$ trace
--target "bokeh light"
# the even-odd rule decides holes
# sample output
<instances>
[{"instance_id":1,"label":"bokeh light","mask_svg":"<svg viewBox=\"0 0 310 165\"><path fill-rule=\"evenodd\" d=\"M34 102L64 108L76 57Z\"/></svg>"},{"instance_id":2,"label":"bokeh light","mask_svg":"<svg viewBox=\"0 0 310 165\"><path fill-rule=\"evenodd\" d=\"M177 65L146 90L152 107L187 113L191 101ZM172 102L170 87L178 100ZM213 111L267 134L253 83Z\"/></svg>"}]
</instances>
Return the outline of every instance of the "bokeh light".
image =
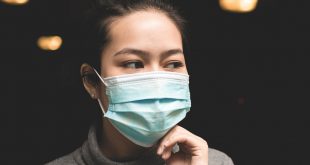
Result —
<instances>
[{"instance_id":1,"label":"bokeh light","mask_svg":"<svg viewBox=\"0 0 310 165\"><path fill-rule=\"evenodd\" d=\"M224 10L233 12L242 13L250 12L254 10L256 8L258 0L219 0L220 7Z\"/></svg>"},{"instance_id":2,"label":"bokeh light","mask_svg":"<svg viewBox=\"0 0 310 165\"><path fill-rule=\"evenodd\" d=\"M61 47L62 43L63 42L61 37L59 36L43 36L39 37L39 38L37 42L38 46L38 47L42 49L43 50L53 51L59 49Z\"/></svg>"},{"instance_id":3,"label":"bokeh light","mask_svg":"<svg viewBox=\"0 0 310 165\"><path fill-rule=\"evenodd\" d=\"M29 2L27 1L29 0L1 0L1 2L11 5L23 5Z\"/></svg>"}]
</instances>

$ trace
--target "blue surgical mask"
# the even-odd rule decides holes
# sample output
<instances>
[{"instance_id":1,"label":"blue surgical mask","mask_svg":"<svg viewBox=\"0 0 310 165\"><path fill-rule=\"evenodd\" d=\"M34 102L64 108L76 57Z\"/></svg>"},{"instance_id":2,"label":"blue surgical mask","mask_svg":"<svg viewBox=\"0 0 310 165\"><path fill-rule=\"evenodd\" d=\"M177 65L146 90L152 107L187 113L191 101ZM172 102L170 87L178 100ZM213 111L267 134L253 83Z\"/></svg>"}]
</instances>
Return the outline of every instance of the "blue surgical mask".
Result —
<instances>
[{"instance_id":1,"label":"blue surgical mask","mask_svg":"<svg viewBox=\"0 0 310 165\"><path fill-rule=\"evenodd\" d=\"M106 94L108 97L109 103L107 112L104 111L101 101L97 99L105 117L109 119L113 126L124 136L134 143L144 147L151 147L172 128L183 119L184 119L191 106L189 86L189 76L186 74L160 71L129 74L118 76L103 78L94 70L106 87Z\"/></svg>"}]
</instances>

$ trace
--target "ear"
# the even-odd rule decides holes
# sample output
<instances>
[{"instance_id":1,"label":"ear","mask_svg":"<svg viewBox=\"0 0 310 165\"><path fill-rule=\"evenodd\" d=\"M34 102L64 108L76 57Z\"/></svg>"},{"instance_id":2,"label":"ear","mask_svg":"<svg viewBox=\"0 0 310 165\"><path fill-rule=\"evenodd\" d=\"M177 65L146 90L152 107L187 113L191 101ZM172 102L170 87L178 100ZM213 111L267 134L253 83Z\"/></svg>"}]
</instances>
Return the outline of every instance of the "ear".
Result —
<instances>
[{"instance_id":1,"label":"ear","mask_svg":"<svg viewBox=\"0 0 310 165\"><path fill-rule=\"evenodd\" d=\"M86 90L90 95L93 99L96 99L100 96L98 95L99 89L99 79L96 74L94 70L89 64L85 63L84 63L81 65L80 72L82 79L83 84Z\"/></svg>"}]
</instances>

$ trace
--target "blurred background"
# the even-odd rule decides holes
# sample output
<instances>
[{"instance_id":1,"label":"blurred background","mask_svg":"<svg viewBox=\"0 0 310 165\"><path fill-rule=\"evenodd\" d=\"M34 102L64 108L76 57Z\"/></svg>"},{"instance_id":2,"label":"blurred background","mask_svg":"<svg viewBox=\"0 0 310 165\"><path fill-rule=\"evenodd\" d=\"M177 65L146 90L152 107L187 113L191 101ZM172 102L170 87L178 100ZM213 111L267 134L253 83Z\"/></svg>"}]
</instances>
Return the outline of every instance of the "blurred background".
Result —
<instances>
[{"instance_id":1,"label":"blurred background","mask_svg":"<svg viewBox=\"0 0 310 165\"><path fill-rule=\"evenodd\" d=\"M221 150L231 157L236 165L294 164L299 165L309 164L308 156L309 140L309 117L307 112L310 108L309 104L310 80L309 76L310 49L309 45L310 31L310 0L216 0L194 1L179 0L174 2L188 21L188 32L190 52L186 57L191 78L190 83L192 99L192 109L181 125L196 134L206 139L211 147ZM100 110L96 102L91 99L83 88L79 74L80 61L77 56L79 49L75 44L79 39L77 26L82 14L89 6L89 0L0 0L0 50L2 74L1 81L2 92L1 123L1 164L42 164L71 152L82 144L87 137L88 129L93 120L98 117Z\"/></svg>"}]
</instances>

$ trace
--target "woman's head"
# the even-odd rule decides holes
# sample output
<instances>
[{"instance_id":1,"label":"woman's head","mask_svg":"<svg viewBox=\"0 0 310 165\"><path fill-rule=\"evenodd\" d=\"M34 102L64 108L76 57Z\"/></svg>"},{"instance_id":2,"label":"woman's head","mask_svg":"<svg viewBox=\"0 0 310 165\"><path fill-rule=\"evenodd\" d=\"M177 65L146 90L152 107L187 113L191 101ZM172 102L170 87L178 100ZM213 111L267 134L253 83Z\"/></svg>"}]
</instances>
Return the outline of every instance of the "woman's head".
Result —
<instances>
[{"instance_id":1,"label":"woman's head","mask_svg":"<svg viewBox=\"0 0 310 165\"><path fill-rule=\"evenodd\" d=\"M187 73L185 62L183 47L184 35L184 21L176 10L162 0L117 0L112 2L110 1L105 2L91 11L87 24L88 37L85 41L86 44L85 59L86 64L81 65L81 73L84 77L83 82L85 87L90 94L94 98L100 97L101 92L98 92L96 87L100 81L93 72L92 67L98 70L102 77L107 77L140 72L163 71L169 71L183 73Z\"/></svg>"},{"instance_id":2,"label":"woman's head","mask_svg":"<svg viewBox=\"0 0 310 165\"><path fill-rule=\"evenodd\" d=\"M143 121L147 122L146 117L149 116L152 124L156 123L153 119L164 120L169 111L175 116L175 120L167 119L167 122L160 122L165 131L175 122L182 119L190 106L188 87L188 76L180 74L166 73L159 74L155 73L139 74L133 74L135 73L159 71L173 72L187 74L183 46L184 37L183 30L183 20L173 8L159 0L117 0L112 3L104 3L90 14L90 23L85 24L90 27L85 29L91 34L85 41L86 45L84 53L85 57L85 62L81 67L81 74L83 78L83 83L85 88L92 98L98 100L102 110L106 113L104 119L109 118L112 112L106 110L117 107L112 104L116 101L118 106L124 105L121 103L144 99L146 101L135 104L143 108L145 106L154 111L162 106L166 107L165 113L160 113L164 116L157 116L152 117L148 114L144 116L133 113L119 118L128 117L125 121L133 120L131 124L139 123L139 121ZM153 126L156 132L152 138L144 133L138 133L134 131L130 133L123 133L128 139L124 137L111 125L110 120L103 120L103 124L105 132L103 136L109 134L110 138L120 143L112 145L132 146L137 147L129 139L134 139L139 138L140 142L135 144L143 146L147 146L151 143L166 132L159 133L157 127ZM132 74L131 80L135 79L135 83L126 81L116 85L106 85L100 81L99 76L103 78L123 75L125 74ZM158 97L168 97L168 99L158 102ZM162 94L158 93L154 92L153 91L163 90ZM137 87L137 83L141 84L142 79L144 84ZM123 125L119 125L118 130L125 127ZM117 82L110 79L105 82ZM98 77L93 68L93 67L98 71ZM136 78L144 74L144 77L138 79ZM109 96L106 95L106 88L109 92ZM140 125L145 126L151 125L146 123ZM130 110L137 110L140 109L136 107ZM160 74L162 79L158 82ZM129 110L130 108L119 108ZM152 102L151 98L156 98Z\"/></svg>"}]
</instances>

